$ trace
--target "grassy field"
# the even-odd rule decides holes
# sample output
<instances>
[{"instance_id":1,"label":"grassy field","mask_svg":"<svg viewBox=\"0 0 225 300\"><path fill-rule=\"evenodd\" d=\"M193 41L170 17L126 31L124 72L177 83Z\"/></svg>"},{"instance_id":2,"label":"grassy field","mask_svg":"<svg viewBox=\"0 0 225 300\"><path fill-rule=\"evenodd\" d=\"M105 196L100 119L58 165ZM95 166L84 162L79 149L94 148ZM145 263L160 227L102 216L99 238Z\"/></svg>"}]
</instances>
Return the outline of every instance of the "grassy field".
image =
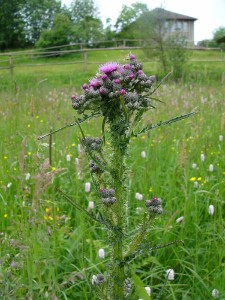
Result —
<instances>
[{"instance_id":1,"label":"grassy field","mask_svg":"<svg viewBox=\"0 0 225 300\"><path fill-rule=\"evenodd\" d=\"M92 184L89 194L84 191L84 184L91 181L86 158L78 146L80 133L76 127L70 127L53 135L51 151L49 136L39 141L38 136L74 122L75 111L71 109L70 96L75 93L79 93L81 84L88 81L96 72L97 66L94 62L116 61L123 62L129 51L122 50L106 52L90 52L87 59L92 63L85 68L82 64L29 67L16 66L13 78L7 70L0 70L0 136L1 140L0 147L0 239L1 243L0 270L0 299L10 300L19 299L51 299L95 299L91 282L92 275L96 273L106 273L109 255L102 228L86 218L69 205L55 189L56 185L86 209L90 202L94 201L96 210L98 206L98 201ZM154 222L146 237L146 241L151 241L153 247L158 244L169 243L175 240L181 240L185 243L152 251L143 259L137 257L130 272L130 279L137 285L129 299L154 299L199 300L212 299L212 289L218 289L220 300L225 300L225 254L224 250L225 186L225 87L222 76L225 69L224 62L191 62L190 67L190 76L182 83L176 84L171 81L165 82L157 92L157 97L165 103L156 102L157 109L146 114L144 122L156 123L192 111L195 107L199 110L198 115L166 127L162 127L131 141L128 163L130 165L127 196L129 200L128 223L130 230L134 231L142 217L145 200L156 196L162 199L165 213ZM101 132L101 123L95 119L81 126L87 136L99 136ZM145 63L144 71L149 75L158 73L158 62ZM195 53L197 59L220 58L224 53L212 52L207 55L203 52ZM175 271L175 281L166 281L165 271L171 268ZM152 290L152 298L143 293L144 286L150 286ZM134 51L140 61L147 59L140 50ZM100 248L104 249L106 254L104 259L97 256ZM135 199L136 192L143 194L143 201ZM214 214L209 214L209 205L213 205L215 209ZM143 150L147 153L145 159L140 155ZM183 221L175 222L182 215ZM50 165L45 161L51 157ZM161 292L161 298L157 298Z\"/></svg>"}]
</instances>

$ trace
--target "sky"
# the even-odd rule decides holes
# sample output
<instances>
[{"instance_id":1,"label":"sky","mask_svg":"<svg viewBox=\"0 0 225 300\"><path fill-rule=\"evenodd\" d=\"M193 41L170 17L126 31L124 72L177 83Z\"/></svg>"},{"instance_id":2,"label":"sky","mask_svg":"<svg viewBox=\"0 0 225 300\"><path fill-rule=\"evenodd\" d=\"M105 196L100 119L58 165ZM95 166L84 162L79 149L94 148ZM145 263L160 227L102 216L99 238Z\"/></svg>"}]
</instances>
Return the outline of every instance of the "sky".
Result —
<instances>
[{"instance_id":1,"label":"sky","mask_svg":"<svg viewBox=\"0 0 225 300\"><path fill-rule=\"evenodd\" d=\"M123 5L129 6L136 2L141 2L147 4L149 9L153 9L157 7L161 7L167 10L188 16L193 17L199 19L195 23L194 27L195 29L195 34L194 39L196 43L199 41L206 39L212 39L214 30L221 26L225 28L225 0L94 0L97 6L99 11L99 15L104 24L107 18L111 18L113 25L119 15ZM63 4L69 5L72 0L61 0Z\"/></svg>"}]
</instances>

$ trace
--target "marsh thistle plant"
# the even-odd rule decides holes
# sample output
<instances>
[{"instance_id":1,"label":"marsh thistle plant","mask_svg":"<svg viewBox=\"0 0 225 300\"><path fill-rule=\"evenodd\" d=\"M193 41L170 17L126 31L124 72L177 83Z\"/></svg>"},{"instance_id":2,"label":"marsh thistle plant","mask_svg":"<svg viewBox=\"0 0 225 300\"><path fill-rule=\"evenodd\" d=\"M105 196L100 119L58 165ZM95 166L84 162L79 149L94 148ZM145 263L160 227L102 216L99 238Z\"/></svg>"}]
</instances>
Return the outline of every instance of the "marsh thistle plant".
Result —
<instances>
[{"instance_id":1,"label":"marsh thistle plant","mask_svg":"<svg viewBox=\"0 0 225 300\"><path fill-rule=\"evenodd\" d=\"M150 110L155 109L153 94L162 82L157 84L156 77L147 75L143 70L143 64L138 62L134 54L129 54L126 63L122 65L116 62L110 62L100 66L97 74L87 83L82 85L83 93L79 96L75 95L71 97L73 108L76 112L76 123L79 127L81 134L80 140L88 159L88 165L96 191L97 203L99 210L95 215L93 210L83 208L75 204L74 206L93 219L101 224L105 229L110 250L110 262L100 274L90 274L90 280L100 299L105 299L121 300L129 297L132 285L128 275L128 271L136 255L149 251L148 246L143 247L142 243L150 226L150 221L156 217L163 214L163 201L159 198L155 197L145 202L145 211L141 225L137 224L139 229L132 237L128 231L126 214L129 207L127 195L128 191L127 187L128 167L126 161L129 150L130 142L133 137L137 137L157 127L187 118L195 112L179 116L154 125L150 124L140 128L143 115ZM102 131L100 137L86 137L81 125L85 121L99 116L102 121ZM89 185L85 185L85 191L89 192Z\"/></svg>"}]
</instances>

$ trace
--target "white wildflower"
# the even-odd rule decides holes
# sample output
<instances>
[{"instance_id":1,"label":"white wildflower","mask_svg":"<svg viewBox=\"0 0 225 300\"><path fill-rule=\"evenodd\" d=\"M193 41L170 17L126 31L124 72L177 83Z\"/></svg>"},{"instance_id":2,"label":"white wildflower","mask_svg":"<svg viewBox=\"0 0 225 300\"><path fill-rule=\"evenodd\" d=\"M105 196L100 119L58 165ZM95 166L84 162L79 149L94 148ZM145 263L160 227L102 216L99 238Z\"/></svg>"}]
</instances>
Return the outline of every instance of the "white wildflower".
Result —
<instances>
[{"instance_id":1,"label":"white wildflower","mask_svg":"<svg viewBox=\"0 0 225 300\"><path fill-rule=\"evenodd\" d=\"M89 209L94 209L94 201L89 201L88 208Z\"/></svg>"},{"instance_id":2,"label":"white wildflower","mask_svg":"<svg viewBox=\"0 0 225 300\"><path fill-rule=\"evenodd\" d=\"M10 181L7 185L7 188L9 188L13 185L12 184Z\"/></svg>"},{"instance_id":3,"label":"white wildflower","mask_svg":"<svg viewBox=\"0 0 225 300\"><path fill-rule=\"evenodd\" d=\"M194 181L194 187L197 188L199 184L198 185L198 181Z\"/></svg>"},{"instance_id":4,"label":"white wildflower","mask_svg":"<svg viewBox=\"0 0 225 300\"><path fill-rule=\"evenodd\" d=\"M92 282L91 280L92 284L93 285L94 285L98 282L97 277L98 276L94 275L92 277Z\"/></svg>"},{"instance_id":5,"label":"white wildflower","mask_svg":"<svg viewBox=\"0 0 225 300\"><path fill-rule=\"evenodd\" d=\"M77 147L79 155L81 152L82 154L82 148L80 144L79 143Z\"/></svg>"},{"instance_id":6,"label":"white wildflower","mask_svg":"<svg viewBox=\"0 0 225 300\"><path fill-rule=\"evenodd\" d=\"M29 180L31 178L31 174L29 173L27 173L25 177L25 180Z\"/></svg>"},{"instance_id":7,"label":"white wildflower","mask_svg":"<svg viewBox=\"0 0 225 300\"><path fill-rule=\"evenodd\" d=\"M143 201L143 195L137 192L135 195L135 197L136 199L141 201L142 199Z\"/></svg>"},{"instance_id":8,"label":"white wildflower","mask_svg":"<svg viewBox=\"0 0 225 300\"><path fill-rule=\"evenodd\" d=\"M172 269L168 269L167 271L166 269L166 274L167 278L169 281L173 281L175 276L174 270Z\"/></svg>"},{"instance_id":9,"label":"white wildflower","mask_svg":"<svg viewBox=\"0 0 225 300\"><path fill-rule=\"evenodd\" d=\"M105 256L105 253L104 248L103 250L102 248L98 250L98 254L99 258L103 258L104 260Z\"/></svg>"},{"instance_id":10,"label":"white wildflower","mask_svg":"<svg viewBox=\"0 0 225 300\"><path fill-rule=\"evenodd\" d=\"M143 207L136 207L136 214L139 215L143 212Z\"/></svg>"},{"instance_id":11,"label":"white wildflower","mask_svg":"<svg viewBox=\"0 0 225 300\"><path fill-rule=\"evenodd\" d=\"M90 192L91 184L90 182L86 182L85 185L85 192L88 192L86 193Z\"/></svg>"},{"instance_id":12,"label":"white wildflower","mask_svg":"<svg viewBox=\"0 0 225 300\"><path fill-rule=\"evenodd\" d=\"M181 223L183 221L184 217L182 216L176 219L176 223Z\"/></svg>"},{"instance_id":13,"label":"white wildflower","mask_svg":"<svg viewBox=\"0 0 225 300\"><path fill-rule=\"evenodd\" d=\"M197 164L195 163L193 163L192 166L193 169L196 169L197 168Z\"/></svg>"},{"instance_id":14,"label":"white wildflower","mask_svg":"<svg viewBox=\"0 0 225 300\"><path fill-rule=\"evenodd\" d=\"M72 161L71 160L71 157L68 153L66 156L67 163L68 162Z\"/></svg>"},{"instance_id":15,"label":"white wildflower","mask_svg":"<svg viewBox=\"0 0 225 300\"><path fill-rule=\"evenodd\" d=\"M219 291L217 289L213 289L212 292L212 297L214 298L218 298L219 296Z\"/></svg>"},{"instance_id":16,"label":"white wildflower","mask_svg":"<svg viewBox=\"0 0 225 300\"><path fill-rule=\"evenodd\" d=\"M144 151L141 152L141 157L144 158L146 158L146 152Z\"/></svg>"},{"instance_id":17,"label":"white wildflower","mask_svg":"<svg viewBox=\"0 0 225 300\"><path fill-rule=\"evenodd\" d=\"M219 141L223 141L223 135L219 135Z\"/></svg>"},{"instance_id":18,"label":"white wildflower","mask_svg":"<svg viewBox=\"0 0 225 300\"><path fill-rule=\"evenodd\" d=\"M205 156L206 155L202 154L200 156L201 161L204 162L205 160Z\"/></svg>"},{"instance_id":19,"label":"white wildflower","mask_svg":"<svg viewBox=\"0 0 225 300\"><path fill-rule=\"evenodd\" d=\"M209 215L214 215L214 205L209 205L209 208L208 209Z\"/></svg>"},{"instance_id":20,"label":"white wildflower","mask_svg":"<svg viewBox=\"0 0 225 300\"><path fill-rule=\"evenodd\" d=\"M145 289L149 297L150 295L151 297L151 288L148 286L146 286Z\"/></svg>"},{"instance_id":21,"label":"white wildflower","mask_svg":"<svg viewBox=\"0 0 225 300\"><path fill-rule=\"evenodd\" d=\"M210 164L209 167L209 171L212 172L213 172L214 168L213 164Z\"/></svg>"}]
</instances>

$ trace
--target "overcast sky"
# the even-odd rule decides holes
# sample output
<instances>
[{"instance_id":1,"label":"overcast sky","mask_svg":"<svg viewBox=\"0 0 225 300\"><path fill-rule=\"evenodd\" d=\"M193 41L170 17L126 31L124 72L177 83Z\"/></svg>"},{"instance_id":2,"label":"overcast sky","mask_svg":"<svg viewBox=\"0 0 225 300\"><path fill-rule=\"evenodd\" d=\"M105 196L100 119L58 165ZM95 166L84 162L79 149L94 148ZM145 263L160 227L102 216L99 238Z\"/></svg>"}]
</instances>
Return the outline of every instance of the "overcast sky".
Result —
<instances>
[{"instance_id":1,"label":"overcast sky","mask_svg":"<svg viewBox=\"0 0 225 300\"><path fill-rule=\"evenodd\" d=\"M196 42L205 39L211 39L213 35L214 30L221 26L225 28L225 0L95 0L99 10L100 16L104 23L107 18L111 18L114 23L117 18L122 8L122 5L125 4L129 6L133 3L137 2L141 2L147 4L149 9L153 9L157 7L162 7L167 10L193 17L199 19L195 23L195 36L194 38ZM71 0L62 0L62 3L68 5L73 1Z\"/></svg>"}]
</instances>

